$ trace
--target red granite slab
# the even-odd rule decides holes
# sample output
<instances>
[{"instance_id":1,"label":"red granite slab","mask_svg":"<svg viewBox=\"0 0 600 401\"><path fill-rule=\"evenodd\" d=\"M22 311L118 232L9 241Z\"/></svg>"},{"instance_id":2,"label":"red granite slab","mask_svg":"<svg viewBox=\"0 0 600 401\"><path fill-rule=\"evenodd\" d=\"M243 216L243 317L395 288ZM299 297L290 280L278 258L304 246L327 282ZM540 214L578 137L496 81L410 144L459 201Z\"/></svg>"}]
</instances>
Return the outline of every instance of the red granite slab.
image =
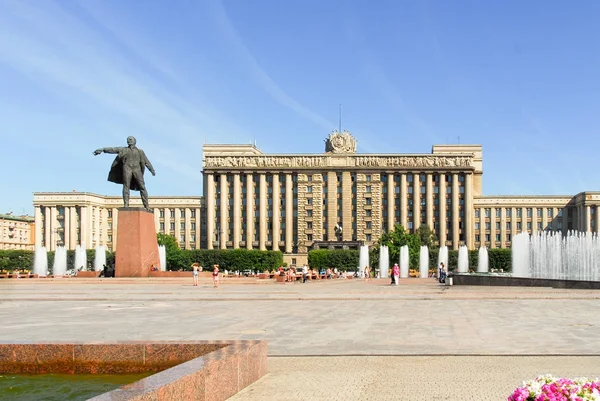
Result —
<instances>
[{"instance_id":1,"label":"red granite slab","mask_svg":"<svg viewBox=\"0 0 600 401\"><path fill-rule=\"evenodd\" d=\"M74 373L73 360L73 344L17 344L0 344L0 374L16 373L27 374L62 373L70 374Z\"/></svg>"},{"instance_id":2,"label":"red granite slab","mask_svg":"<svg viewBox=\"0 0 600 401\"><path fill-rule=\"evenodd\" d=\"M129 342L82 344L61 343L22 344L16 343L0 344L0 372L5 374L14 373L106 373L115 374L124 373L159 372L146 378L93 398L89 401L211 400L225 400L263 376L267 373L267 343L263 341L191 341L189 342Z\"/></svg>"},{"instance_id":3,"label":"red granite slab","mask_svg":"<svg viewBox=\"0 0 600 401\"><path fill-rule=\"evenodd\" d=\"M75 374L112 374L135 373L147 372L149 370L145 363L144 353L145 345L143 344L129 343L131 344L85 344L75 345L74 350Z\"/></svg>"}]
</instances>

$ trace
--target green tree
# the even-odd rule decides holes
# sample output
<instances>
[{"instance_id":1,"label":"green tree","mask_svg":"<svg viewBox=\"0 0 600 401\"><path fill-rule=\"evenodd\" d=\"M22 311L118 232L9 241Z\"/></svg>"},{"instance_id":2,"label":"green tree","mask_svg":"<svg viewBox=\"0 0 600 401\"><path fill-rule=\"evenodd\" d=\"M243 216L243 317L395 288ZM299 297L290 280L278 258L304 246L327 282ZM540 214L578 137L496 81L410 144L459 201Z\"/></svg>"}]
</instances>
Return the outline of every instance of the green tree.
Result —
<instances>
[{"instance_id":1,"label":"green tree","mask_svg":"<svg viewBox=\"0 0 600 401\"><path fill-rule=\"evenodd\" d=\"M421 245L426 245L430 250L438 247L438 240L435 234L431 228L427 225L423 223L417 230L415 234L418 236L421 242Z\"/></svg>"},{"instance_id":2,"label":"green tree","mask_svg":"<svg viewBox=\"0 0 600 401\"><path fill-rule=\"evenodd\" d=\"M158 245L162 245L165 246L166 256L166 265L165 270L173 270L186 269L190 263L188 263L189 259L188 254L183 252L180 248L176 240L173 236L167 234L157 233L157 239Z\"/></svg>"},{"instance_id":3,"label":"green tree","mask_svg":"<svg viewBox=\"0 0 600 401\"><path fill-rule=\"evenodd\" d=\"M399 263L400 248L405 245L407 245L409 249L409 263L411 268L417 268L419 264L419 258L421 243L420 237L416 234L412 234L405 230L401 225L397 224L394 229L383 234L380 237L374 245L371 255L372 264L378 264L379 258L379 249L381 245L385 245L389 247L389 258L390 264Z\"/></svg>"}]
</instances>

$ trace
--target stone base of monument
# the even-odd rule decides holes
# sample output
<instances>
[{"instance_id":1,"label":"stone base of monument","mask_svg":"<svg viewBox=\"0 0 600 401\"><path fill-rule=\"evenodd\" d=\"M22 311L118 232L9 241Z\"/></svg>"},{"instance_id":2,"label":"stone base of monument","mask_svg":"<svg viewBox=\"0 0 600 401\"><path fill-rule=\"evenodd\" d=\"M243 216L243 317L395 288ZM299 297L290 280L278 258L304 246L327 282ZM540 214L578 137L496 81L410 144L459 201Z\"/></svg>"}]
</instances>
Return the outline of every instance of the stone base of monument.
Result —
<instances>
[{"instance_id":1,"label":"stone base of monument","mask_svg":"<svg viewBox=\"0 0 600 401\"><path fill-rule=\"evenodd\" d=\"M117 233L117 242L115 266L115 277L149 277L152 265L159 266L159 257L154 216L153 212L143 208L127 207L129 208L118 208Z\"/></svg>"}]
</instances>

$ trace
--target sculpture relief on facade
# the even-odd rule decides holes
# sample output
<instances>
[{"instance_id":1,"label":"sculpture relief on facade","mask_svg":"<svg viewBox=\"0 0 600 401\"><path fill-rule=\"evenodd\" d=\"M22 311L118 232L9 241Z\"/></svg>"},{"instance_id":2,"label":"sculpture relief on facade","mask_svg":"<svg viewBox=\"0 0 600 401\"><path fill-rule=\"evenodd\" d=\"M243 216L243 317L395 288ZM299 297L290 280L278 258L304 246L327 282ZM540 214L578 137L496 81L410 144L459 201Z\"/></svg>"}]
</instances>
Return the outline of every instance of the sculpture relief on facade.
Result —
<instances>
[{"instance_id":1,"label":"sculpture relief on facade","mask_svg":"<svg viewBox=\"0 0 600 401\"><path fill-rule=\"evenodd\" d=\"M344 131L341 133L337 131L333 131L328 137L325 141L326 146L325 153L348 154L352 154L356 153L357 141L348 131Z\"/></svg>"},{"instance_id":2,"label":"sculpture relief on facade","mask_svg":"<svg viewBox=\"0 0 600 401\"><path fill-rule=\"evenodd\" d=\"M204 158L204 168L221 168L232 169L255 168L278 168L287 169L325 167L359 167L400 168L404 169L417 168L433 168L446 167L450 168L473 167L473 156L431 156L427 155L419 156L341 156L343 163L336 158L334 162L332 157L307 155L307 156L208 156Z\"/></svg>"}]
</instances>

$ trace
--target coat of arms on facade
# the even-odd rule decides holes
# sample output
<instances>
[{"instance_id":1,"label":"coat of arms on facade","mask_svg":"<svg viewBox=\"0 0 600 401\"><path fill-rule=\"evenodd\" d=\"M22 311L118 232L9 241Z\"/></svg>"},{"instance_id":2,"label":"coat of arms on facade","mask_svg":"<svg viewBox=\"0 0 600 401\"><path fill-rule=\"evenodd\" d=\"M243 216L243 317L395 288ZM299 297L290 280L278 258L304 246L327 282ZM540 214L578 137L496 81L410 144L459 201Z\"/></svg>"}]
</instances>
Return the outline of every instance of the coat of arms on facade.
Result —
<instances>
[{"instance_id":1,"label":"coat of arms on facade","mask_svg":"<svg viewBox=\"0 0 600 401\"><path fill-rule=\"evenodd\" d=\"M341 154L356 153L357 140L347 131L344 131L341 133L337 131L333 131L328 137L325 141L326 145L325 153L336 153Z\"/></svg>"}]
</instances>

